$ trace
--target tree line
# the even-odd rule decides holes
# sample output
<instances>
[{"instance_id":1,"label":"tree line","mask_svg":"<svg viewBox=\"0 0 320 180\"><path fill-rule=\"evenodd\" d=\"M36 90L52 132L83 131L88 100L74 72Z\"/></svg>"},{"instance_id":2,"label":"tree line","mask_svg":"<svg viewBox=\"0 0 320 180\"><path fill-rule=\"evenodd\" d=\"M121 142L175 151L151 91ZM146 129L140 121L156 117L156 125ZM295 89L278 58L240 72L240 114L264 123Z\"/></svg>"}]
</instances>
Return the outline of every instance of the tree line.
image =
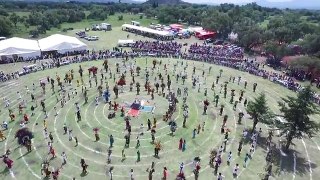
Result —
<instances>
[{"instance_id":1,"label":"tree line","mask_svg":"<svg viewBox=\"0 0 320 180\"><path fill-rule=\"evenodd\" d=\"M314 56L320 57L320 27L318 23L320 20L320 11L280 9L263 7L253 3L242 6L231 4L222 4L218 6L199 5L191 4L184 4L172 6L168 5L142 4L110 3L85 3L73 2L69 3L53 2L35 2L31 3L10 1L0 2L0 35L5 36L9 36L15 32L17 23L23 23L26 27L33 26L40 33L44 33L54 27L60 28L61 23L66 23L79 22L85 19L106 20L108 16L113 15L117 12L126 13L144 13L147 17L152 18L157 17L158 21L163 24L176 23L186 23L189 25L200 25L206 29L218 32L218 38L226 39L231 32L238 33L238 39L235 43L245 48L246 52L251 52L255 48L264 49L266 54L272 54L278 61L284 56L296 53L286 45L293 44L299 45L304 53ZM32 12L26 16L20 16L13 12Z\"/></svg>"}]
</instances>

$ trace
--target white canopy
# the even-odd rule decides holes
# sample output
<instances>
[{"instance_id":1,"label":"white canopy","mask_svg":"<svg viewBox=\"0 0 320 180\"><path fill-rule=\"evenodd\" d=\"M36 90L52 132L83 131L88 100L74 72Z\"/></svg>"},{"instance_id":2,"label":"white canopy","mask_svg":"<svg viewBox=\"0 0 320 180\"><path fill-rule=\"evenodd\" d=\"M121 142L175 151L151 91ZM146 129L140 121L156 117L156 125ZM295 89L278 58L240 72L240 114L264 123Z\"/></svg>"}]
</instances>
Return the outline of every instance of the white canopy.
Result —
<instances>
[{"instance_id":1,"label":"white canopy","mask_svg":"<svg viewBox=\"0 0 320 180\"><path fill-rule=\"evenodd\" d=\"M122 45L125 44L134 44L135 43L134 40L128 40L130 39L126 40L118 40L118 44Z\"/></svg>"},{"instance_id":2,"label":"white canopy","mask_svg":"<svg viewBox=\"0 0 320 180\"><path fill-rule=\"evenodd\" d=\"M43 51L58 51L59 53L63 53L71 51L76 51L85 50L89 47L88 46L76 38L74 37L57 34L55 34L48 37L39 40L39 46L42 52Z\"/></svg>"},{"instance_id":3,"label":"white canopy","mask_svg":"<svg viewBox=\"0 0 320 180\"><path fill-rule=\"evenodd\" d=\"M171 36L171 34L167 31L163 31L155 30L150 28L138 26L127 24L122 25L123 28L133 29L136 30L149 33L161 36Z\"/></svg>"},{"instance_id":4,"label":"white canopy","mask_svg":"<svg viewBox=\"0 0 320 180\"><path fill-rule=\"evenodd\" d=\"M38 44L39 43L35 40L32 40L15 37L1 41L0 42L0 56L8 56L17 55L17 56L26 58L29 57L33 57L40 56L40 50Z\"/></svg>"}]
</instances>

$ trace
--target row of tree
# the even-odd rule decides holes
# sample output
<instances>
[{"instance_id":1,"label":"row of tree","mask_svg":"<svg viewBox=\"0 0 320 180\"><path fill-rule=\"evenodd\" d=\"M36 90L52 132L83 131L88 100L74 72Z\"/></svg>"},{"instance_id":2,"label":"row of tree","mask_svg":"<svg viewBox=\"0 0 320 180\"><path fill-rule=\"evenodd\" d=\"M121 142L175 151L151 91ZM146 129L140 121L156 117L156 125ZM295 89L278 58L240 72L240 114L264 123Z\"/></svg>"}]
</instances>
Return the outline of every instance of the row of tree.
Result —
<instances>
[{"instance_id":1,"label":"row of tree","mask_svg":"<svg viewBox=\"0 0 320 180\"><path fill-rule=\"evenodd\" d=\"M103 4L91 3L71 3L49 2L31 3L10 1L0 2L0 34L4 36L8 36L14 32L18 23L22 23L27 27L34 26L43 33L53 27L59 28L61 23L67 23L78 22L87 19L105 20L110 15L114 15L116 12L137 14L143 12L148 17L157 17L160 23L164 24L181 22L191 25L200 25L207 29L218 32L218 38L226 39L231 32L238 33L238 39L237 44L245 48L246 51L250 51L256 47L261 47L266 50L266 54L273 54L278 62L284 56L294 53L288 49L286 45L294 43L300 45L304 53L320 57L320 51L319 47L320 39L320 27L315 23L320 16L320 11L296 10L284 10L262 7L254 3L241 6L230 4L223 4L216 6L185 4L172 6L168 5L138 4L112 3ZM14 13L10 13L15 11L32 12L27 16L19 16ZM85 12L88 12L86 17Z\"/></svg>"}]
</instances>

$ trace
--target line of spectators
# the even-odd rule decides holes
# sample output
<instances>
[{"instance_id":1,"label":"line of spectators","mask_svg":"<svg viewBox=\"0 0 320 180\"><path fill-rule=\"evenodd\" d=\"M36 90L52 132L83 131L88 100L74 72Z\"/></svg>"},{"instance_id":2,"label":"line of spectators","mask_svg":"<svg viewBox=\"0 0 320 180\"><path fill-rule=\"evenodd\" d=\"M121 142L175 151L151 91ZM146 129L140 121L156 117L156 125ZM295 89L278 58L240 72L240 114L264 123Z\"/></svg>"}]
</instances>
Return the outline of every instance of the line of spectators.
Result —
<instances>
[{"instance_id":1,"label":"line of spectators","mask_svg":"<svg viewBox=\"0 0 320 180\"><path fill-rule=\"evenodd\" d=\"M158 56L162 56L166 54L177 56L178 54L178 57L181 53L182 44L178 43L174 41L169 42L151 41L137 41L136 43L131 46L133 52L139 52L153 54Z\"/></svg>"}]
</instances>

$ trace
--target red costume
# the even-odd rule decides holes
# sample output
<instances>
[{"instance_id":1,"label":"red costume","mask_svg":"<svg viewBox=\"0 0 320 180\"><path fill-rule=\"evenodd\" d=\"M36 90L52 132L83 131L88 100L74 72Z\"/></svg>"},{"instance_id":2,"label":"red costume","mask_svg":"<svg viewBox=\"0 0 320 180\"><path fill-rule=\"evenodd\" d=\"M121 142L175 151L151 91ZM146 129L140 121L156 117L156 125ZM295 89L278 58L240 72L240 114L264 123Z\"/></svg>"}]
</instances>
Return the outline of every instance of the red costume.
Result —
<instances>
[{"instance_id":1,"label":"red costume","mask_svg":"<svg viewBox=\"0 0 320 180\"><path fill-rule=\"evenodd\" d=\"M6 156L3 160L3 162L7 165L8 169L11 169L13 165L13 161L7 157Z\"/></svg>"},{"instance_id":2,"label":"red costume","mask_svg":"<svg viewBox=\"0 0 320 180\"><path fill-rule=\"evenodd\" d=\"M114 105L114 111L117 111L118 109L119 103L118 105L115 101L113 107Z\"/></svg>"},{"instance_id":3,"label":"red costume","mask_svg":"<svg viewBox=\"0 0 320 180\"><path fill-rule=\"evenodd\" d=\"M56 157L54 148L52 146L50 149L50 152L53 157Z\"/></svg>"},{"instance_id":4,"label":"red costume","mask_svg":"<svg viewBox=\"0 0 320 180\"><path fill-rule=\"evenodd\" d=\"M24 121L27 123L29 119L27 115L28 114L24 114Z\"/></svg>"}]
</instances>

